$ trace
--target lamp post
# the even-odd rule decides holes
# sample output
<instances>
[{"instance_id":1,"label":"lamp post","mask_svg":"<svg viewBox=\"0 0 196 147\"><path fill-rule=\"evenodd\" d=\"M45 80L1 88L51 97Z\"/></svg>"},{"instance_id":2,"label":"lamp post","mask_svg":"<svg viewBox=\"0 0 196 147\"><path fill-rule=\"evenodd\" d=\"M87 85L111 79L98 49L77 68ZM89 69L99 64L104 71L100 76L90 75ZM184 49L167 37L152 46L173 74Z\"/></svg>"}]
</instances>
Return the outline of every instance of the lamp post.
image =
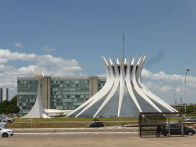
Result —
<instances>
[{"instance_id":1,"label":"lamp post","mask_svg":"<svg viewBox=\"0 0 196 147\"><path fill-rule=\"evenodd\" d=\"M176 105L177 104L175 96L176 96L176 89L175 87L174 94L174 104Z\"/></svg>"},{"instance_id":2,"label":"lamp post","mask_svg":"<svg viewBox=\"0 0 196 147\"><path fill-rule=\"evenodd\" d=\"M186 80L187 74L190 70L190 68L186 68L185 77L185 82L184 80L185 88L185 99L186 97ZM186 115L186 102L185 104L185 117Z\"/></svg>"}]
</instances>

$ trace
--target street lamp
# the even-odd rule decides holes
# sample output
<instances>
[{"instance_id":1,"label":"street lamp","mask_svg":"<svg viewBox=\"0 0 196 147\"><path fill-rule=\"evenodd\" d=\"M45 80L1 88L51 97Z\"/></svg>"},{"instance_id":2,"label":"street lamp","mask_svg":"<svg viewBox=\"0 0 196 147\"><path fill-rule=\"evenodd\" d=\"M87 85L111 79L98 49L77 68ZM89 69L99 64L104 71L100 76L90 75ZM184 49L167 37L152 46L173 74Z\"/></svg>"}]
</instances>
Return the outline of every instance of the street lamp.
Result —
<instances>
[{"instance_id":1,"label":"street lamp","mask_svg":"<svg viewBox=\"0 0 196 147\"><path fill-rule=\"evenodd\" d=\"M185 79L184 83L185 85L185 99L186 97L186 80L187 74L190 70L190 68L186 68ZM186 115L186 103L185 105L185 117Z\"/></svg>"},{"instance_id":2,"label":"street lamp","mask_svg":"<svg viewBox=\"0 0 196 147\"><path fill-rule=\"evenodd\" d=\"M176 87L174 91L174 97L173 95L174 101L175 106L177 103L175 96L176 96Z\"/></svg>"}]
</instances>

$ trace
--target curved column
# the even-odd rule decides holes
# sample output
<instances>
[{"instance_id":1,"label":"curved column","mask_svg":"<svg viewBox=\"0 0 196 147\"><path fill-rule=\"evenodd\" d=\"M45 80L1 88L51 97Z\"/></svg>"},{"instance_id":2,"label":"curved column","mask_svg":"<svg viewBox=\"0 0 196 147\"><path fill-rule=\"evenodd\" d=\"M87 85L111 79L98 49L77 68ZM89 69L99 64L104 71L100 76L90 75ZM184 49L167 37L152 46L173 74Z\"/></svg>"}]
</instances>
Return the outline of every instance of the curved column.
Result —
<instances>
[{"instance_id":1,"label":"curved column","mask_svg":"<svg viewBox=\"0 0 196 147\"><path fill-rule=\"evenodd\" d=\"M135 73L136 81L137 82L139 87L141 88L141 79L140 74L141 70L141 66L143 62L142 63L143 59L144 58L140 58L140 60L139 60L137 65L137 69Z\"/></svg>"},{"instance_id":2,"label":"curved column","mask_svg":"<svg viewBox=\"0 0 196 147\"><path fill-rule=\"evenodd\" d=\"M132 74L130 78L130 76L131 64L130 66L131 58L130 56L129 59L127 66L126 78L125 79L127 86L128 91L130 95L131 100L132 99L136 106L140 113L141 111L142 113L142 110L133 92L132 86L131 83Z\"/></svg>"},{"instance_id":3,"label":"curved column","mask_svg":"<svg viewBox=\"0 0 196 147\"><path fill-rule=\"evenodd\" d=\"M120 81L120 91L119 98L118 109L117 116L120 117L120 114L123 100L125 87L125 80L124 82L125 77L124 64L124 58L123 60L121 56L120 70L120 77L119 75Z\"/></svg>"},{"instance_id":4,"label":"curved column","mask_svg":"<svg viewBox=\"0 0 196 147\"><path fill-rule=\"evenodd\" d=\"M136 67L138 63L138 61L135 61L134 67L133 68L133 72L132 70L133 74L134 72L132 80L134 87L136 91L140 96L141 97L147 102L154 108L159 112L163 112L148 98L144 93L143 95L143 92L139 87L136 81L135 75L136 73Z\"/></svg>"},{"instance_id":5,"label":"curved column","mask_svg":"<svg viewBox=\"0 0 196 147\"><path fill-rule=\"evenodd\" d=\"M163 101L158 97L148 90L142 82L141 78L141 74L144 63L146 56L139 58L134 59L129 58L128 62L121 57L120 61L113 56L113 60L109 58L102 57L106 70L106 82L102 89L96 94L79 107L73 112L68 116L72 115L76 117L83 116L91 116L96 117L101 115L106 116L116 116L120 117L122 114L120 113L128 113L128 111L134 111L134 113L141 112L146 108L140 107L146 105L148 109L146 109L152 111L151 108L153 108L153 111L162 112L160 108L165 108L171 112L176 112L176 110ZM129 106L133 108L131 109L123 108ZM109 110L106 108L107 106L113 109ZM125 72L125 66L127 67ZM164 106L159 108L158 106ZM136 108L139 111L135 111ZM104 114L107 112L109 114ZM129 100L128 95L130 98ZM135 104L135 106L132 105Z\"/></svg>"},{"instance_id":6,"label":"curved column","mask_svg":"<svg viewBox=\"0 0 196 147\"><path fill-rule=\"evenodd\" d=\"M103 108L109 101L113 96L117 90L118 89L119 81L119 77L118 68L114 58L113 56L114 62L113 60L114 64L113 62L114 66L115 72L115 78L114 85L108 95L104 101L101 105L99 109L97 111L93 117L96 117Z\"/></svg>"},{"instance_id":7,"label":"curved column","mask_svg":"<svg viewBox=\"0 0 196 147\"><path fill-rule=\"evenodd\" d=\"M96 98L96 93L94 96L90 98L85 102L81 105L68 115L68 117L71 116L78 111L79 111L91 103L94 99L95 96ZM105 57L101 57L105 67L106 71L106 75L107 79L106 77L106 82L104 86L102 87L104 88L108 86L108 81L110 78L111 77L110 74L108 67L108 63Z\"/></svg>"},{"instance_id":8,"label":"curved column","mask_svg":"<svg viewBox=\"0 0 196 147\"><path fill-rule=\"evenodd\" d=\"M112 71L110 70L112 69L111 64L109 60L105 58L105 60L107 64L106 68L107 66L107 70L109 66L108 74L109 72L110 74L110 75L108 79L107 80L107 81L102 89L96 94L91 98L89 98L93 100L94 101L90 101L92 102L87 106L79 113L74 117L79 117L81 115L86 111L100 100L105 96L106 96L112 87L113 86L114 76Z\"/></svg>"},{"instance_id":9,"label":"curved column","mask_svg":"<svg viewBox=\"0 0 196 147\"><path fill-rule=\"evenodd\" d=\"M142 89L145 95L146 95L151 99L158 103L162 106L168 110L172 112L178 112L168 104L162 100L157 96L152 93L152 92L148 90L142 82L141 79L141 73L146 57L147 56L144 56L139 64L139 68L137 69L139 69L137 74L138 80L138 82Z\"/></svg>"}]
</instances>

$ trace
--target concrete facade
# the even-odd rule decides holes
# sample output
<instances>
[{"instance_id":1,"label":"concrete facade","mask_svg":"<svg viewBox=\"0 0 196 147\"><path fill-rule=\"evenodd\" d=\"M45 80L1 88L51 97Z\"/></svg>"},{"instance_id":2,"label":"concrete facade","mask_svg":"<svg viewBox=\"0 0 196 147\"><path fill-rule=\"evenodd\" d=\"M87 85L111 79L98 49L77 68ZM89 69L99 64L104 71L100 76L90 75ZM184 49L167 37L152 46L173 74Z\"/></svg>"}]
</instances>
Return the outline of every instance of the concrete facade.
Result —
<instances>
[{"instance_id":1,"label":"concrete facade","mask_svg":"<svg viewBox=\"0 0 196 147\"><path fill-rule=\"evenodd\" d=\"M31 109L35 103L37 95L38 83L38 79L40 79L41 89L41 101L44 109L70 110L73 110L80 106L83 103L88 100L90 96L95 94L96 93L104 86L105 82L105 78L95 77L45 77L37 75L38 76L32 77L18 77L17 80L18 107L19 105L21 112L19 112L23 115L27 114Z\"/></svg>"},{"instance_id":2,"label":"concrete facade","mask_svg":"<svg viewBox=\"0 0 196 147\"><path fill-rule=\"evenodd\" d=\"M6 100L8 100L8 88L0 88L0 102L2 102Z\"/></svg>"},{"instance_id":3,"label":"concrete facade","mask_svg":"<svg viewBox=\"0 0 196 147\"><path fill-rule=\"evenodd\" d=\"M98 77L89 77L89 97L91 97L98 92Z\"/></svg>"},{"instance_id":4,"label":"concrete facade","mask_svg":"<svg viewBox=\"0 0 196 147\"><path fill-rule=\"evenodd\" d=\"M50 100L51 100L50 96L52 96L50 94L51 90L50 92L51 87L50 89L51 85L51 77L45 77L41 78L41 85L42 83L41 88L41 97L43 108L48 109L52 108L50 106Z\"/></svg>"}]
</instances>

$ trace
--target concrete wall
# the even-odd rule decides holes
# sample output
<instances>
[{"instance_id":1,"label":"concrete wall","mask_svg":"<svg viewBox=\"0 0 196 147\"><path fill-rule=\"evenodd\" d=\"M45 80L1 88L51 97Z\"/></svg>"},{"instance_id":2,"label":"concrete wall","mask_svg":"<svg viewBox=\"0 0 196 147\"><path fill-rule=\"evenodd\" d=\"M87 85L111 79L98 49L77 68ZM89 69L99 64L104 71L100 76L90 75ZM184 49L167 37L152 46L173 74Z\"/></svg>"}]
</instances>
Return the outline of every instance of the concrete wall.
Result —
<instances>
[{"instance_id":1,"label":"concrete wall","mask_svg":"<svg viewBox=\"0 0 196 147\"><path fill-rule=\"evenodd\" d=\"M42 104L44 109L50 109L50 99L51 101L50 96L51 81L51 77L43 77L41 80L42 84L41 89L41 94Z\"/></svg>"},{"instance_id":2,"label":"concrete wall","mask_svg":"<svg viewBox=\"0 0 196 147\"><path fill-rule=\"evenodd\" d=\"M98 77L89 77L89 99L91 97L98 92Z\"/></svg>"},{"instance_id":3,"label":"concrete wall","mask_svg":"<svg viewBox=\"0 0 196 147\"><path fill-rule=\"evenodd\" d=\"M8 88L0 88L0 102L2 102L6 100L8 100Z\"/></svg>"}]
</instances>

